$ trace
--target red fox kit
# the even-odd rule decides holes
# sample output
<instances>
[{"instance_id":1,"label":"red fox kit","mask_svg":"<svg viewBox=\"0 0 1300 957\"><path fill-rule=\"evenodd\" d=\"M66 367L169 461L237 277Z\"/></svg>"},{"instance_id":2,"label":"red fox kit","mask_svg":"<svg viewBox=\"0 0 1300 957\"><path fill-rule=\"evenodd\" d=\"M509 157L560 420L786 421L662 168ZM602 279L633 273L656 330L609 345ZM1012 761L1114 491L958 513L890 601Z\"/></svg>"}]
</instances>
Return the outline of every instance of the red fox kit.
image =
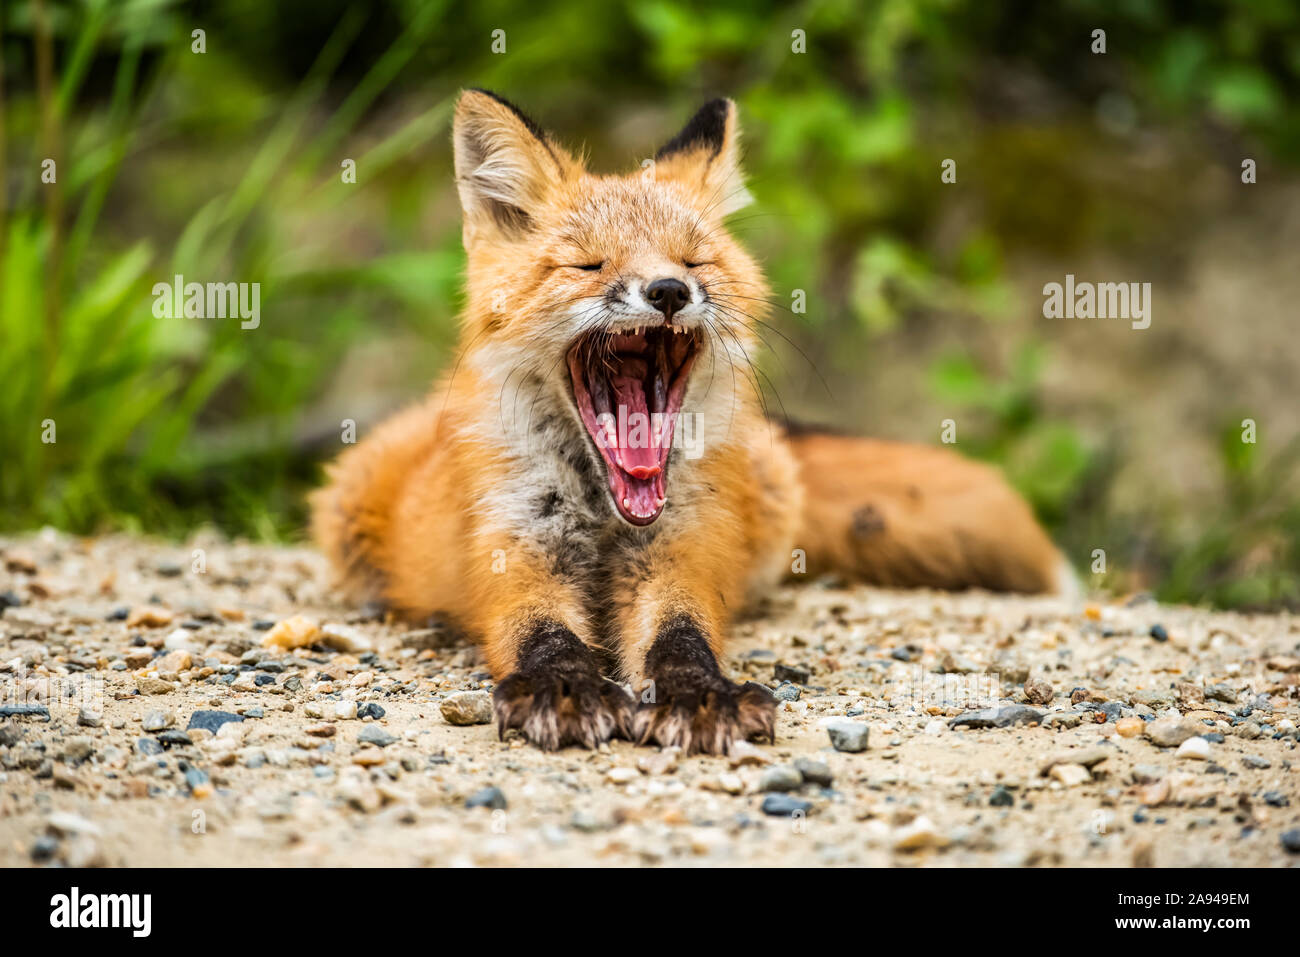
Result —
<instances>
[{"instance_id":1,"label":"red fox kit","mask_svg":"<svg viewBox=\"0 0 1300 957\"><path fill-rule=\"evenodd\" d=\"M800 549L809 575L832 571L871 584L1036 591L1054 590L1068 569L1023 502L993 470L942 450L800 430L766 421L747 377L767 290L759 267L725 230L724 218L750 201L739 169L737 111L729 99L710 102L642 169L625 176L597 176L504 99L473 89L460 97L454 120L455 167L468 261L468 301L457 368L427 400L391 418L330 468L331 483L314 497L314 531L351 597L379 599L408 617L444 616L480 643L496 680L495 709L500 732L515 728L540 747L594 746L613 735L697 752L726 753L734 739L773 737L775 698L762 685L732 683L718 664L732 614L790 573Z\"/></svg>"}]
</instances>

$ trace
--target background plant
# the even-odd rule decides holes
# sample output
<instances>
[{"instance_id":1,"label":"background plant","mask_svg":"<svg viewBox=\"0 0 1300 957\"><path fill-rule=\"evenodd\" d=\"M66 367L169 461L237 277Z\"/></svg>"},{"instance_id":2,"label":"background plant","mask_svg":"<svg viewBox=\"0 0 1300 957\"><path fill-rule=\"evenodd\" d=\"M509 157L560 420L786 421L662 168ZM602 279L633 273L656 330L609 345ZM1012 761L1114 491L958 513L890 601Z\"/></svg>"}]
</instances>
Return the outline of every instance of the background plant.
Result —
<instances>
[{"instance_id":1,"label":"background plant","mask_svg":"<svg viewBox=\"0 0 1300 957\"><path fill-rule=\"evenodd\" d=\"M1086 572L1092 548L1106 547L1110 566L1095 583L1229 605L1277 606L1300 598L1294 406L1285 255L1257 251L1229 263L1225 236L1263 237L1296 201L1300 12L1292 3L979 3L956 0L899 0L697 5L683 2L535 3L20 0L1 9L0 378L0 517L9 530L50 523L84 533L122 527L181 536L201 522L270 541L298 538L319 462L338 450L341 419L366 427L428 386L453 348L462 256L447 140L450 105L464 85L501 89L570 141L588 143L597 168L628 168L656 147L702 99L723 91L741 102L755 205L734 226L768 266L779 303L803 290L808 311L776 310L765 363L770 408L906 439L936 441L941 417L960 422L959 450L1002 465ZM1156 279L1163 311L1149 336L1053 325L1041 318L1041 282L1092 268L1106 279ZM173 276L262 283L263 324L253 333L221 320L155 320L149 289ZM1249 384L1244 401L1199 401L1195 381ZM1266 174L1253 195L1236 188L1240 157L1254 156ZM1221 277L1252 269L1250 310ZM1249 351L1215 336L1227 308ZM1261 443L1243 446L1237 422L1259 418ZM44 157L58 160L58 184L39 182ZM956 158L958 184L939 183L943 159ZM1107 54L1088 51L1094 28L1107 29ZM342 160L356 160L358 183L340 181ZM207 52L191 52L192 30L205 30ZM491 52L495 29L506 30L507 53ZM44 420L55 420L57 443L41 442ZM792 53L792 31L804 30L807 52Z\"/></svg>"}]
</instances>

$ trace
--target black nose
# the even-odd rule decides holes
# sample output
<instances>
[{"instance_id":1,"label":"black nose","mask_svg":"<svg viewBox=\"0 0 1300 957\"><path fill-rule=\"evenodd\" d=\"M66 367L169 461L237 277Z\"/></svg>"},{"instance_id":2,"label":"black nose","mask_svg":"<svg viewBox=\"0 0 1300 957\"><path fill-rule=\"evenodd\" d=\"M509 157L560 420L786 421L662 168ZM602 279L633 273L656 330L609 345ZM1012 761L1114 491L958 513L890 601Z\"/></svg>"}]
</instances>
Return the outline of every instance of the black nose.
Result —
<instances>
[{"instance_id":1,"label":"black nose","mask_svg":"<svg viewBox=\"0 0 1300 957\"><path fill-rule=\"evenodd\" d=\"M674 278L661 278L650 283L645 289L644 296L649 303L665 315L666 319L671 320L672 316L686 305L690 300L690 291L684 283Z\"/></svg>"}]
</instances>

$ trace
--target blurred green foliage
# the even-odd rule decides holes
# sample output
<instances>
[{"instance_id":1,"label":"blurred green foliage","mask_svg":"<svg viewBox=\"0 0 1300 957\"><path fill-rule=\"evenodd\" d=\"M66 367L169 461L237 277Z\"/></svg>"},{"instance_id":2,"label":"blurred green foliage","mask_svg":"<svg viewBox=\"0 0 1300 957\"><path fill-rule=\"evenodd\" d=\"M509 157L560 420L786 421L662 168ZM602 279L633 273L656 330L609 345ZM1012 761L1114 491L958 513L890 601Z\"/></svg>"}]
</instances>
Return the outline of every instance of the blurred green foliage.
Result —
<instances>
[{"instance_id":1,"label":"blurred green foliage","mask_svg":"<svg viewBox=\"0 0 1300 957\"><path fill-rule=\"evenodd\" d=\"M1131 247L1151 240L1151 221L1177 212L1157 199L1137 208L1123 188L1089 200L1069 231L1053 226L1054 213L1080 193L1059 159L1085 147L1067 118L1083 113L1122 129L1137 110L1189 128L1250 138L1287 162L1300 153L1300 7L1286 0L1241 3L1162 0L979 3L972 0L831 0L700 5L680 0L599 3L249 0L11 0L2 7L4 208L0 210L0 448L0 513L8 529L48 522L82 532L117 526L178 534L203 521L268 540L300 535L303 492L338 439L327 398L350 352L369 342L400 341L430 379L453 349L462 260L447 144L450 107L462 86L496 88L533 109L567 141L594 143L597 168L628 168L640 158L612 145L664 136L705 97L725 92L741 101L755 209L736 216L735 229L767 263L778 301L803 288L818 307L771 320L816 362L847 367L863 345L909 334L935 314L995 325L1013 304L1003 264L1016 251ZM1090 445L1069 422L1046 413L1039 393L1046 343L1028 338L1001 368L958 348L944 349L928 371L929 390L963 414L964 450L1001 464L1082 563L1099 532L1121 541L1124 517L1105 513L1105 484L1116 450ZM1228 440L1221 448L1232 497L1191 541L1158 532L1141 549L1164 578L1163 598L1272 605L1300 598L1300 516L1278 489L1293 452L1259 462ZM261 283L265 320L253 338L234 322L154 320L149 289L175 274ZM934 174L954 137L970 145L968 163L991 170L980 211L953 241L934 239L942 211ZM1268 538L1281 538L1258 574L1241 578L1236 560ZM1080 55L1098 24L1109 32L1106 57ZM58 185L39 182L40 159L59 156ZM611 138L610 130L637 120L653 128L645 136ZM1003 114L1047 119L1001 124L990 136L988 117ZM342 158L357 160L358 185L340 182ZM507 54L491 52L495 29L506 30ZM192 30L206 31L206 53L192 53ZM41 442L43 421L56 422L57 443ZM792 56L793 31L803 31L807 54ZM39 82L43 43L49 49L49 82Z\"/></svg>"}]
</instances>

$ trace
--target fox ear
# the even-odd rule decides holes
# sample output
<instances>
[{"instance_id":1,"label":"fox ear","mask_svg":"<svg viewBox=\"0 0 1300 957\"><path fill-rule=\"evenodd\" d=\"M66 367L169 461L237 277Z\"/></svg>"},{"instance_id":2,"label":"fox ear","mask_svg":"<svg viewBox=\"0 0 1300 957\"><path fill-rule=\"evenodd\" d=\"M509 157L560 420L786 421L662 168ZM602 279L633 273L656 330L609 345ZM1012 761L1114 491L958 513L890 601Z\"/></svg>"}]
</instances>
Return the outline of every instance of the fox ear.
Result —
<instances>
[{"instance_id":1,"label":"fox ear","mask_svg":"<svg viewBox=\"0 0 1300 957\"><path fill-rule=\"evenodd\" d=\"M467 241L484 225L512 236L527 232L539 208L545 203L554 187L579 170L577 164L532 121L505 99L485 90L471 89L462 93L456 106L453 132L456 182L465 218L465 234Z\"/></svg>"},{"instance_id":2,"label":"fox ear","mask_svg":"<svg viewBox=\"0 0 1300 957\"><path fill-rule=\"evenodd\" d=\"M739 129L736 104L730 99L718 98L705 104L694 116L655 156L656 177L673 179L695 187L704 203L723 217L748 205L753 200L745 186L739 162Z\"/></svg>"}]
</instances>

